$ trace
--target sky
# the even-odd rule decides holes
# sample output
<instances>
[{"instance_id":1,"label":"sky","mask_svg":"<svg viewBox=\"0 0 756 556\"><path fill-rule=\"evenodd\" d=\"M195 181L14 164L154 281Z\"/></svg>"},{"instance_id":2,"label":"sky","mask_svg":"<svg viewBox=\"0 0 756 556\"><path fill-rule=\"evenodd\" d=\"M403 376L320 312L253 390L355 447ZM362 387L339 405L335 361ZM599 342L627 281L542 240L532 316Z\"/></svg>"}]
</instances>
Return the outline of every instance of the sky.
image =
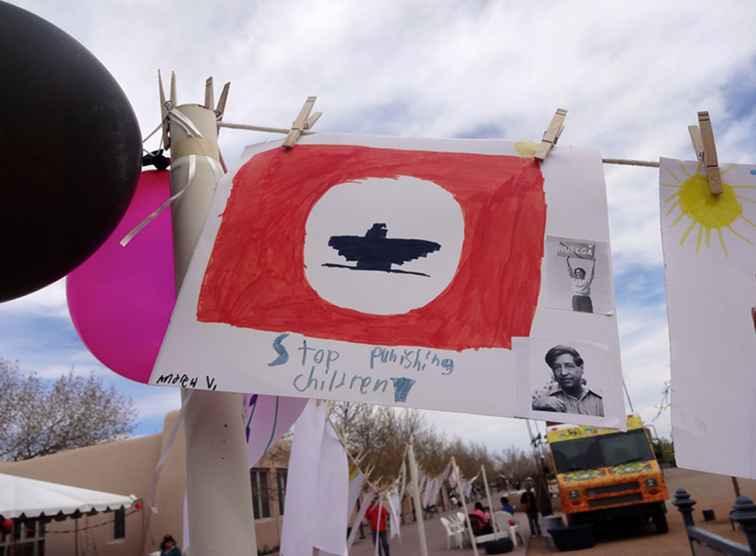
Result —
<instances>
[{"instance_id":1,"label":"sky","mask_svg":"<svg viewBox=\"0 0 756 556\"><path fill-rule=\"evenodd\" d=\"M56 24L86 46L112 73L131 101L144 136L158 124L157 69L177 71L179 103L202 102L205 78L212 75L217 85L232 82L225 118L228 122L288 127L308 95L318 95L316 110L324 112L316 130L415 137L453 137L539 140L557 107L570 111L559 143L599 149L605 157L656 160L661 156L694 159L686 126L695 123L698 110L708 110L713 121L720 163L754 163L756 144L756 3L745 1L711 3L683 1L583 2L446 1L358 2L265 1L183 2L33 0L14 3ZM647 421L655 417L669 373L669 350L657 194L658 170L651 168L605 166L613 260L624 375L634 409ZM96 374L134 400L139 416L135 434L159 432L165 412L180 406L176 390L140 385L121 378L99 364L79 340L68 315L63 280L26 297L0 305L0 356L51 379L70 371ZM485 443L491 450L528 445L524 421L425 411L429 422L445 434ZM229 164L238 159L244 146L271 138L263 134L223 129L220 146ZM668 410L654 422L660 435L671 435Z\"/></svg>"}]
</instances>

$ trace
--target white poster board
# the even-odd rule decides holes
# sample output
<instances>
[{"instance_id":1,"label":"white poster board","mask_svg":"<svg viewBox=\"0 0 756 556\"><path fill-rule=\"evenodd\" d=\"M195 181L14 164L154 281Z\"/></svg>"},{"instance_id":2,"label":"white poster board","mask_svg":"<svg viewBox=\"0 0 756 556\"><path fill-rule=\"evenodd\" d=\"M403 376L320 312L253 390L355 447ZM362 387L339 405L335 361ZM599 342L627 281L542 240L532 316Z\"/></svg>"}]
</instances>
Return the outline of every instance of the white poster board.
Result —
<instances>
[{"instance_id":1,"label":"white poster board","mask_svg":"<svg viewBox=\"0 0 756 556\"><path fill-rule=\"evenodd\" d=\"M600 371L592 361L591 380L601 374L606 396L604 417L558 412L550 420L624 427L619 350L609 255L608 214L600 153L559 146L543 164L517 155L514 144L501 141L415 139L316 134L303 138L292 151L282 150L280 140L247 148L242 164L223 179L185 279L150 383L194 388L353 401L493 415L535 417L529 405L530 363L524 368L512 348L514 338L554 338L561 344L599 346L603 357ZM575 256L569 270L564 256L554 253L554 271L568 283L556 305L546 306L542 265L548 237L559 238ZM588 249L597 260L593 281L574 272ZM596 310L586 311L590 297Z\"/></svg>"},{"instance_id":2,"label":"white poster board","mask_svg":"<svg viewBox=\"0 0 756 556\"><path fill-rule=\"evenodd\" d=\"M682 467L742 477L756 478L756 368L756 328L756 167L745 165L722 165L723 193L717 198L711 195L700 164L661 158L660 177L661 224L665 263L671 354L673 436L677 464Z\"/></svg>"}]
</instances>

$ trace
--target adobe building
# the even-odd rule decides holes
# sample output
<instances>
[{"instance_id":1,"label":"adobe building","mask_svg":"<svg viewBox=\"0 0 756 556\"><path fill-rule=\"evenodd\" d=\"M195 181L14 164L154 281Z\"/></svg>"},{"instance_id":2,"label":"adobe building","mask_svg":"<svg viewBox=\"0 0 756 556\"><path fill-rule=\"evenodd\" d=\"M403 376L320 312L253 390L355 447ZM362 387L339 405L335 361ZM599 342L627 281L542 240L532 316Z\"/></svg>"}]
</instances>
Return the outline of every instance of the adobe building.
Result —
<instances>
[{"instance_id":1,"label":"adobe building","mask_svg":"<svg viewBox=\"0 0 756 556\"><path fill-rule=\"evenodd\" d=\"M185 467L185 444L183 426L179 431L159 478L156 499L158 514L150 511L149 500L156 465L178 415L177 411L166 415L162 433L110 442L19 462L0 462L0 473L8 474L77 487L126 495L133 495L145 501L140 510L132 508L126 512L124 538L114 538L114 512L83 515L77 520L52 521L45 526L45 534L19 540L16 554L75 556L77 536L79 553L94 553L104 556L130 556L158 551L163 535L170 534L177 539L179 546L183 547L183 510L186 474ZM275 446L251 472L253 501L258 550L263 555L279 547L288 456Z\"/></svg>"}]
</instances>

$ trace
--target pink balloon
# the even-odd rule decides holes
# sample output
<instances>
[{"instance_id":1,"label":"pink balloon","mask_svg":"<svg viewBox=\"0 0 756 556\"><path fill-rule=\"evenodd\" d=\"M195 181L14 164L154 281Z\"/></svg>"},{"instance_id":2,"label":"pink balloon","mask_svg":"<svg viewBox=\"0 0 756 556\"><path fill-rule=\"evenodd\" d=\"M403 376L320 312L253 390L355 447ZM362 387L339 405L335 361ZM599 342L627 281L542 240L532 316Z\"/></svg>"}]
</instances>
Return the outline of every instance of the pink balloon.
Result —
<instances>
[{"instance_id":1,"label":"pink balloon","mask_svg":"<svg viewBox=\"0 0 756 556\"><path fill-rule=\"evenodd\" d=\"M123 248L119 243L122 238L170 196L170 174L166 171L146 171L141 174L135 194L125 215L113 233L93 255L67 276L66 286L69 311L74 325L80 337L95 357L106 366L122 376L141 383L147 383L167 328L176 298L172 232L170 210L165 210Z\"/></svg>"}]
</instances>

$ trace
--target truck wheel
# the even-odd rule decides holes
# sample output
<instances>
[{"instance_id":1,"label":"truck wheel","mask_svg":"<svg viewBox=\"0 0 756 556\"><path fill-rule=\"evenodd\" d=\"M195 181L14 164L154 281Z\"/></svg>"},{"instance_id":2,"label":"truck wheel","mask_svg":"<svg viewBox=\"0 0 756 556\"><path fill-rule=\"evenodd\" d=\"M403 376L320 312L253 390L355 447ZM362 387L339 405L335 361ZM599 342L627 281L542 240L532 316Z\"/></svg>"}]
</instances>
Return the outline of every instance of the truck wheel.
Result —
<instances>
[{"instance_id":1,"label":"truck wheel","mask_svg":"<svg viewBox=\"0 0 756 556\"><path fill-rule=\"evenodd\" d=\"M653 523L658 534L664 534L668 532L668 524L666 514L660 509L653 514L652 519Z\"/></svg>"}]
</instances>

